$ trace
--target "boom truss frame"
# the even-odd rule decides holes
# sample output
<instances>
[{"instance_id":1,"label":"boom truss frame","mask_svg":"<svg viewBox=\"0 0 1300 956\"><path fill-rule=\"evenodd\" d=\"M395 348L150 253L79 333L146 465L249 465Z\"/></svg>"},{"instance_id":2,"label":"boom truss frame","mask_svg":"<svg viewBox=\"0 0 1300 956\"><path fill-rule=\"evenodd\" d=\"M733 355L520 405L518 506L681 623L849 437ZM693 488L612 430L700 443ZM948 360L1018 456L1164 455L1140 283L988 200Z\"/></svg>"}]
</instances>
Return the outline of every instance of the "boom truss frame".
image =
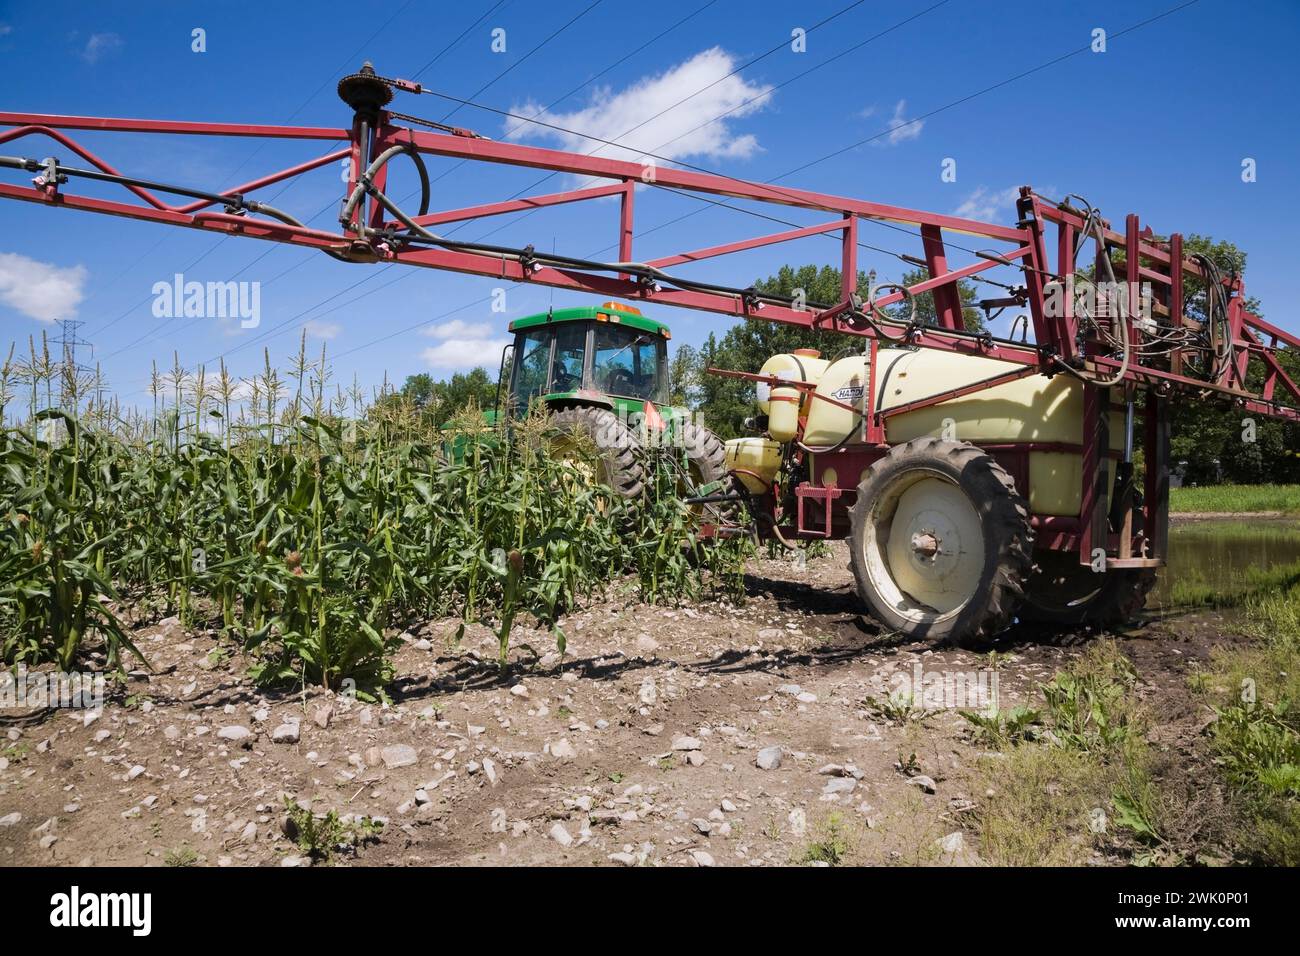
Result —
<instances>
[{"instance_id":1,"label":"boom truss frame","mask_svg":"<svg viewBox=\"0 0 1300 956\"><path fill-rule=\"evenodd\" d=\"M1077 547L1085 564L1095 541L1138 567L1159 558L1168 479L1168 400L1175 393L1226 400L1247 413L1300 422L1300 388L1277 360L1278 348L1300 349L1300 339L1249 312L1242 276L1210 274L1199 259L1184 254L1182 235L1160 238L1129 214L1121 232L1094 214L1020 188L1017 223L1009 226L684 169L489 140L465 130L425 131L399 125L386 106L390 93L379 102L354 103L349 127L322 127L193 122L0 112L0 145L45 136L90 166L74 167L55 159L0 156L0 166L39 173L29 186L0 182L0 198L314 248L349 261L399 263L867 337L870 351L889 342L998 359L1049 375L1068 373L1092 384L1085 391L1083 508L1078 519L1037 519L1040 532L1057 538L1051 547ZM231 189L210 192L127 177L67 134L76 130L130 134L174 134L344 143L317 158L260 176ZM637 262L635 258L638 187L667 189L826 214L824 221ZM593 178L599 185L413 215L402 212L387 198L388 157L401 153L530 168ZM839 238L842 284L839 303L802 303L670 275L664 270L820 234ZM519 249L444 240L428 231L440 225L613 197L618 200L610 230L618 249L617 263L601 263ZM1130 409L1137 391L1145 392L1147 532L1137 538L1107 530L1106 428L1113 390ZM1143 351L1143 333L1133 324L1108 327L1129 335L1128 361L1117 358L1104 321L1076 314L1073 294L1055 294L1081 276L1080 257L1089 244L1098 272L1121 256L1129 314L1137 314L1139 286L1148 285L1171 348ZM865 219L896 225L920 242L919 256L900 256L928 272L927 280L862 301L856 297L860 223ZM312 228L253 199L253 193L344 160L350 169L339 231ZM1000 304L1027 307L1034 337L1018 340L965 331L959 283L1000 267L1018 268L1024 280ZM1214 282L1225 319L1214 333L1230 360L1189 375L1194 353L1183 345L1200 324L1184 315L1188 281ZM937 323L922 327L883 310L927 292L933 295ZM75 177L120 184L135 201L91 197L64 188ZM956 235L979 244L969 265L949 266ZM883 443L883 418L870 409L862 436L870 445ZM418 83L379 79L394 89L421 92ZM1251 388L1252 368L1262 373L1262 387ZM168 203L159 192L187 200Z\"/></svg>"}]
</instances>

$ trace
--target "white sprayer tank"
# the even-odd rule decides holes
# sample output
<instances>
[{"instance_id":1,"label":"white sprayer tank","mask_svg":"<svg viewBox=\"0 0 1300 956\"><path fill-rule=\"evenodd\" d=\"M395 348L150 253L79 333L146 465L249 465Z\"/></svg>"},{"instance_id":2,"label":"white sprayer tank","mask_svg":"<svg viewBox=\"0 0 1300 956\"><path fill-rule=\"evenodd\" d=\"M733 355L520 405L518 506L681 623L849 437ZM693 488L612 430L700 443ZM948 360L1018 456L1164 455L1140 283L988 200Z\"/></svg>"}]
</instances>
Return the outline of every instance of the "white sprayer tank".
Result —
<instances>
[{"instance_id":1,"label":"white sprayer tank","mask_svg":"<svg viewBox=\"0 0 1300 956\"><path fill-rule=\"evenodd\" d=\"M895 445L926 435L970 442L974 445L1030 442L1081 444L1083 421L1083 384L1064 373L1051 378L1033 375L885 419L886 441ZM889 409L1020 369L1018 364L927 349L883 349L878 351L875 386L879 410ZM1082 480L1080 454L1072 452L1032 451L1029 455L1029 499L1031 512L1047 515L1077 515L1080 507ZM820 399L805 402L807 421L803 444L812 448L829 448L861 441L861 416ZM863 393L870 379L868 360L859 354L822 366L816 392L840 402L863 408ZM1110 438L1112 450L1123 448L1123 415L1112 411Z\"/></svg>"}]
</instances>

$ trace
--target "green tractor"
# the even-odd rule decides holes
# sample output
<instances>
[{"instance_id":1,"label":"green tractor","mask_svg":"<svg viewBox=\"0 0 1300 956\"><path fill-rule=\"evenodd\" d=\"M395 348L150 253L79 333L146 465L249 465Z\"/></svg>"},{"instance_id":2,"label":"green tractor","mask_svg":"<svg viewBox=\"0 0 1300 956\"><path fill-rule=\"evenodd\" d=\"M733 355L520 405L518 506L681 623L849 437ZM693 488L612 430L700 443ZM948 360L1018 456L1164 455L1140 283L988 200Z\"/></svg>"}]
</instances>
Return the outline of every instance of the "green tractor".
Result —
<instances>
[{"instance_id":1,"label":"green tractor","mask_svg":"<svg viewBox=\"0 0 1300 956\"><path fill-rule=\"evenodd\" d=\"M555 451L592 469L594 478L628 499L639 499L645 490L652 451L662 449L667 453L659 458L678 470L678 489L685 497L728 485L724 448L717 436L694 420L688 409L670 406L667 344L671 336L668 327L643 316L637 308L612 301L601 305L555 309L511 322L514 340L503 352L498 389L505 389L504 404L498 395L497 407L510 415L522 414L540 401L551 411L559 438ZM713 521L723 521L722 508L706 508Z\"/></svg>"}]
</instances>

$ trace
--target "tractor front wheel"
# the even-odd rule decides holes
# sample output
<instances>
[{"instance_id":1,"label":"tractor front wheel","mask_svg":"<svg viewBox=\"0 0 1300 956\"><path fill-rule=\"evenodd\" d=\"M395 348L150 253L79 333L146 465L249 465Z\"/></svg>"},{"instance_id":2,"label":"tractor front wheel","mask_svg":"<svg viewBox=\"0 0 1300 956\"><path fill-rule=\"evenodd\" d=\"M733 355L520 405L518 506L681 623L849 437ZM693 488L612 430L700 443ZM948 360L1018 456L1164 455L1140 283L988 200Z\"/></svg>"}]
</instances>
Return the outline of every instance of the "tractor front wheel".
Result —
<instances>
[{"instance_id":1,"label":"tractor front wheel","mask_svg":"<svg viewBox=\"0 0 1300 956\"><path fill-rule=\"evenodd\" d=\"M851 564L859 595L874 616L889 629L915 639L951 641L963 646L979 646L1012 622L1022 587L1032 568L1032 536L1028 507L1009 474L986 452L968 443L924 437L894 447L867 470L851 512Z\"/></svg>"},{"instance_id":2,"label":"tractor front wheel","mask_svg":"<svg viewBox=\"0 0 1300 956\"><path fill-rule=\"evenodd\" d=\"M559 434L552 447L554 455L591 469L593 479L609 487L626 500L639 500L644 492L644 466L640 447L633 433L615 413L602 407L577 406L563 409L553 414L552 423Z\"/></svg>"}]
</instances>

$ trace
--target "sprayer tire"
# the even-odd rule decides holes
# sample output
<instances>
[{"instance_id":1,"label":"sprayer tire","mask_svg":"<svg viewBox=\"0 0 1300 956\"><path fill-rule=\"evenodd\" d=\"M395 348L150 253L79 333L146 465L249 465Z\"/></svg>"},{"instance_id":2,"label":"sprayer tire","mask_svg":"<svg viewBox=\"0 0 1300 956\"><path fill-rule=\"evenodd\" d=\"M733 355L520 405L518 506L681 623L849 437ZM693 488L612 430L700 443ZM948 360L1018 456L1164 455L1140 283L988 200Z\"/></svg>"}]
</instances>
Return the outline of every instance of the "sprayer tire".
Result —
<instances>
[{"instance_id":1,"label":"sprayer tire","mask_svg":"<svg viewBox=\"0 0 1300 956\"><path fill-rule=\"evenodd\" d=\"M1095 626L1102 627L1122 625L1131 621L1141 612L1156 581L1156 570L1146 568L1123 568L1100 572L1079 564L1075 553L1041 552L1035 556L1037 563L1034 571L1026 581L1024 597L1018 615L1022 621L1060 628Z\"/></svg>"},{"instance_id":2,"label":"sprayer tire","mask_svg":"<svg viewBox=\"0 0 1300 956\"><path fill-rule=\"evenodd\" d=\"M1032 534L1028 504L1017 491L1013 479L988 453L968 443L925 437L895 446L866 470L851 511L851 564L859 595L874 617L889 629L917 640L946 641L966 647L980 647L1013 622L1024 582L1032 568Z\"/></svg>"},{"instance_id":3,"label":"sprayer tire","mask_svg":"<svg viewBox=\"0 0 1300 956\"><path fill-rule=\"evenodd\" d=\"M645 472L642 450L634 434L615 413L606 408L591 406L575 406L562 409L552 416L552 424L562 436L573 436L590 443L591 449L595 454L596 479L611 488L624 499L637 500L642 498L645 488ZM555 453L563 456L575 454L579 444L562 440L555 445Z\"/></svg>"}]
</instances>

